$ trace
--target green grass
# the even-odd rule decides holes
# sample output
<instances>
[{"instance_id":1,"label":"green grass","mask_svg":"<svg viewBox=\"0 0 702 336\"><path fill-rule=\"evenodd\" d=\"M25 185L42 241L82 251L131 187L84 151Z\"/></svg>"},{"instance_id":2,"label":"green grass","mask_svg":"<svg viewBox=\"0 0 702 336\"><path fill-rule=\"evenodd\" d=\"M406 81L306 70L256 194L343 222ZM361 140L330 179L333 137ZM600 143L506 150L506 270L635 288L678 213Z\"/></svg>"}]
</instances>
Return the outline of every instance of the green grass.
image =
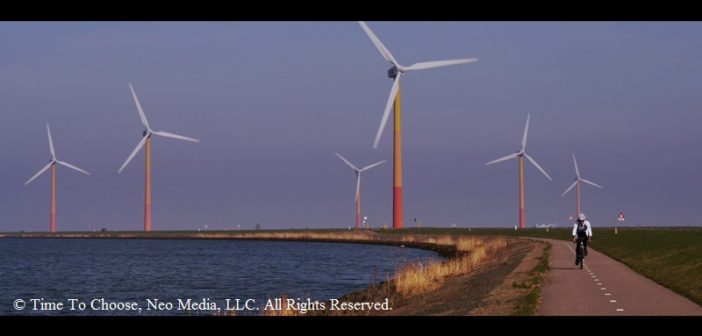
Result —
<instances>
[{"instance_id":1,"label":"green grass","mask_svg":"<svg viewBox=\"0 0 702 336\"><path fill-rule=\"evenodd\" d=\"M626 229L618 229L618 234L614 234L613 229L605 230L596 230L593 234L593 248L606 254L624 263L637 272L689 298L698 304L702 305L702 229Z\"/></svg>"},{"instance_id":2,"label":"green grass","mask_svg":"<svg viewBox=\"0 0 702 336\"><path fill-rule=\"evenodd\" d=\"M515 309L514 315L521 316L533 316L535 315L540 303L541 288L545 281L547 273L550 269L549 264L549 259L551 246L547 245L544 249L544 252L538 263L530 272L526 280L520 283L514 283L512 287L527 289L530 291L520 299Z\"/></svg>"},{"instance_id":3,"label":"green grass","mask_svg":"<svg viewBox=\"0 0 702 336\"><path fill-rule=\"evenodd\" d=\"M702 228L618 228L618 234L614 234L614 228L595 228L593 232L593 248L625 264L637 272L678 293L690 299L698 304L702 305ZM482 229L471 230L480 234L495 234L550 238L571 240L571 229L552 229L547 232L543 229L514 230Z\"/></svg>"}]
</instances>

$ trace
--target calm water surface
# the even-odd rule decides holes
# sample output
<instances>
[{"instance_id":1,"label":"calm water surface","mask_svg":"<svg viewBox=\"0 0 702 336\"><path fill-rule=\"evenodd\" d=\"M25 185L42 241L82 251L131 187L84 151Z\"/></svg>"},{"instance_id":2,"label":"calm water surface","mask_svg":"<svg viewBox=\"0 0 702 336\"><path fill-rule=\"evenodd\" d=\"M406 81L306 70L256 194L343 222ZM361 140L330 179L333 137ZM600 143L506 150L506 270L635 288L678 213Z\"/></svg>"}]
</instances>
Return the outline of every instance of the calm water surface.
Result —
<instances>
[{"instance_id":1,"label":"calm water surface","mask_svg":"<svg viewBox=\"0 0 702 336\"><path fill-rule=\"evenodd\" d=\"M346 293L365 288L372 283L386 280L401 264L438 257L437 253L417 249L377 245L295 242L216 240L83 239L10 239L0 239L0 315L194 315L198 314L213 315L212 311L177 310L179 301L205 302L210 309L213 302L223 310L227 298L232 308L238 298L242 309L246 299L254 299L261 310L268 299L285 295L303 300L327 300L339 297ZM108 302L136 302L142 311L103 311L102 301L91 302L103 298ZM63 310L33 310L34 304L30 299L42 299L46 302L63 302ZM173 309L147 311L147 299L173 303ZM70 311L70 298L76 299L74 307L78 308L78 301L86 304L85 310ZM255 314L250 311L241 311L237 314Z\"/></svg>"}]
</instances>

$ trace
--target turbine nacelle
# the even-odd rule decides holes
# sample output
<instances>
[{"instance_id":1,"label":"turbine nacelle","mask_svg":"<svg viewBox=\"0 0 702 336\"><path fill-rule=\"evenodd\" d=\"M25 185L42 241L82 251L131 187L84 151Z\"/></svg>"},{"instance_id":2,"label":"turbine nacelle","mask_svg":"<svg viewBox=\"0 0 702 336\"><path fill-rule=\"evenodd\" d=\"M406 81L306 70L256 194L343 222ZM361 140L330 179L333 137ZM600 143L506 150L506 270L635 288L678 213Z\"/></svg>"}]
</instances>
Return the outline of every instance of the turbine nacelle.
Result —
<instances>
[{"instance_id":1,"label":"turbine nacelle","mask_svg":"<svg viewBox=\"0 0 702 336\"><path fill-rule=\"evenodd\" d=\"M360 193L360 183L361 173L372 168L377 166L385 162L385 160L374 163L359 169L358 167L357 167L341 155L339 153L335 153L338 157L352 169L353 169L357 177L356 196L357 201Z\"/></svg>"},{"instance_id":2,"label":"turbine nacelle","mask_svg":"<svg viewBox=\"0 0 702 336\"><path fill-rule=\"evenodd\" d=\"M388 74L388 77L394 80L397 76L400 71L397 66L394 66L387 70Z\"/></svg>"},{"instance_id":3,"label":"turbine nacelle","mask_svg":"<svg viewBox=\"0 0 702 336\"><path fill-rule=\"evenodd\" d=\"M407 71L414 70L421 70L460 64L476 62L478 58L444 60L414 63L408 67L400 65L395 58L365 22L359 21L360 25L385 60L389 62L392 66L388 71L388 77L394 80L385 109L381 119L381 122L374 141L373 148L377 148L377 146L386 124L395 98L399 88L400 77Z\"/></svg>"},{"instance_id":4,"label":"turbine nacelle","mask_svg":"<svg viewBox=\"0 0 702 336\"><path fill-rule=\"evenodd\" d=\"M579 170L576 159L574 153L573 154L573 159L576 175L576 176L573 183L569 186L561 196L562 197L564 196L580 182L591 185L598 188L602 189L605 188L591 181L585 179L580 176Z\"/></svg>"},{"instance_id":5,"label":"turbine nacelle","mask_svg":"<svg viewBox=\"0 0 702 336\"><path fill-rule=\"evenodd\" d=\"M142 133L142 138L133 151L127 159L123 164L118 171L120 174L123 170L144 145L147 139L151 137L151 135L156 135L169 138L193 142L199 142L199 140L183 136L168 132L162 131L154 131L151 129L147 119L131 83L130 82L129 87L136 105L140 119L144 127L146 127Z\"/></svg>"},{"instance_id":6,"label":"turbine nacelle","mask_svg":"<svg viewBox=\"0 0 702 336\"><path fill-rule=\"evenodd\" d=\"M498 159L486 163L486 165L490 165L496 163L512 159L526 157L528 161L532 163L544 176L550 180L552 180L550 176L546 172L536 161L525 152L528 131L530 118L530 114L528 114L522 141L522 148L514 153Z\"/></svg>"},{"instance_id":7,"label":"turbine nacelle","mask_svg":"<svg viewBox=\"0 0 702 336\"><path fill-rule=\"evenodd\" d=\"M63 161L57 159L54 147L49 125L47 123L47 132L49 141L51 157L48 164L43 167L33 176L25 182L25 186L29 184L34 180L41 175L46 171L52 166L56 164L59 164L69 168L87 175L90 175L90 173L78 167Z\"/></svg>"}]
</instances>

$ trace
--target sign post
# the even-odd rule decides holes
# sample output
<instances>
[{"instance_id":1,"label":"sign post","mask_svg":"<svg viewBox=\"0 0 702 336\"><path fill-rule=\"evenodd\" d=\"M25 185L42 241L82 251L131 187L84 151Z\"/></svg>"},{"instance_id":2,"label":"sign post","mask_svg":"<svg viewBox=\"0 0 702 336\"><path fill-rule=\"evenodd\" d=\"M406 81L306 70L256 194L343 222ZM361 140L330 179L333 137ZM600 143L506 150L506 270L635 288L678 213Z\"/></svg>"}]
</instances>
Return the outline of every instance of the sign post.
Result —
<instances>
[{"instance_id":1,"label":"sign post","mask_svg":"<svg viewBox=\"0 0 702 336\"><path fill-rule=\"evenodd\" d=\"M623 212L620 212L617 218L618 221L620 222L624 222L625 220L625 218ZM616 234L618 234L618 231L616 226L614 232Z\"/></svg>"}]
</instances>

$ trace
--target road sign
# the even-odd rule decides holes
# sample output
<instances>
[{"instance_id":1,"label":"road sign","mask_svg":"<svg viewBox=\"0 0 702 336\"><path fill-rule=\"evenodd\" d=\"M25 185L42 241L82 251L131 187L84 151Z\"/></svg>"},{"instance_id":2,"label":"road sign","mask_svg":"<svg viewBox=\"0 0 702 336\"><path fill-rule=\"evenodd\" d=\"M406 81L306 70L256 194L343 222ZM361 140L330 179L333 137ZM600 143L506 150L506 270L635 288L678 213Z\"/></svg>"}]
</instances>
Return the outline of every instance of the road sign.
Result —
<instances>
[{"instance_id":1,"label":"road sign","mask_svg":"<svg viewBox=\"0 0 702 336\"><path fill-rule=\"evenodd\" d=\"M617 219L619 221L625 221L625 218L623 212L620 212Z\"/></svg>"}]
</instances>

